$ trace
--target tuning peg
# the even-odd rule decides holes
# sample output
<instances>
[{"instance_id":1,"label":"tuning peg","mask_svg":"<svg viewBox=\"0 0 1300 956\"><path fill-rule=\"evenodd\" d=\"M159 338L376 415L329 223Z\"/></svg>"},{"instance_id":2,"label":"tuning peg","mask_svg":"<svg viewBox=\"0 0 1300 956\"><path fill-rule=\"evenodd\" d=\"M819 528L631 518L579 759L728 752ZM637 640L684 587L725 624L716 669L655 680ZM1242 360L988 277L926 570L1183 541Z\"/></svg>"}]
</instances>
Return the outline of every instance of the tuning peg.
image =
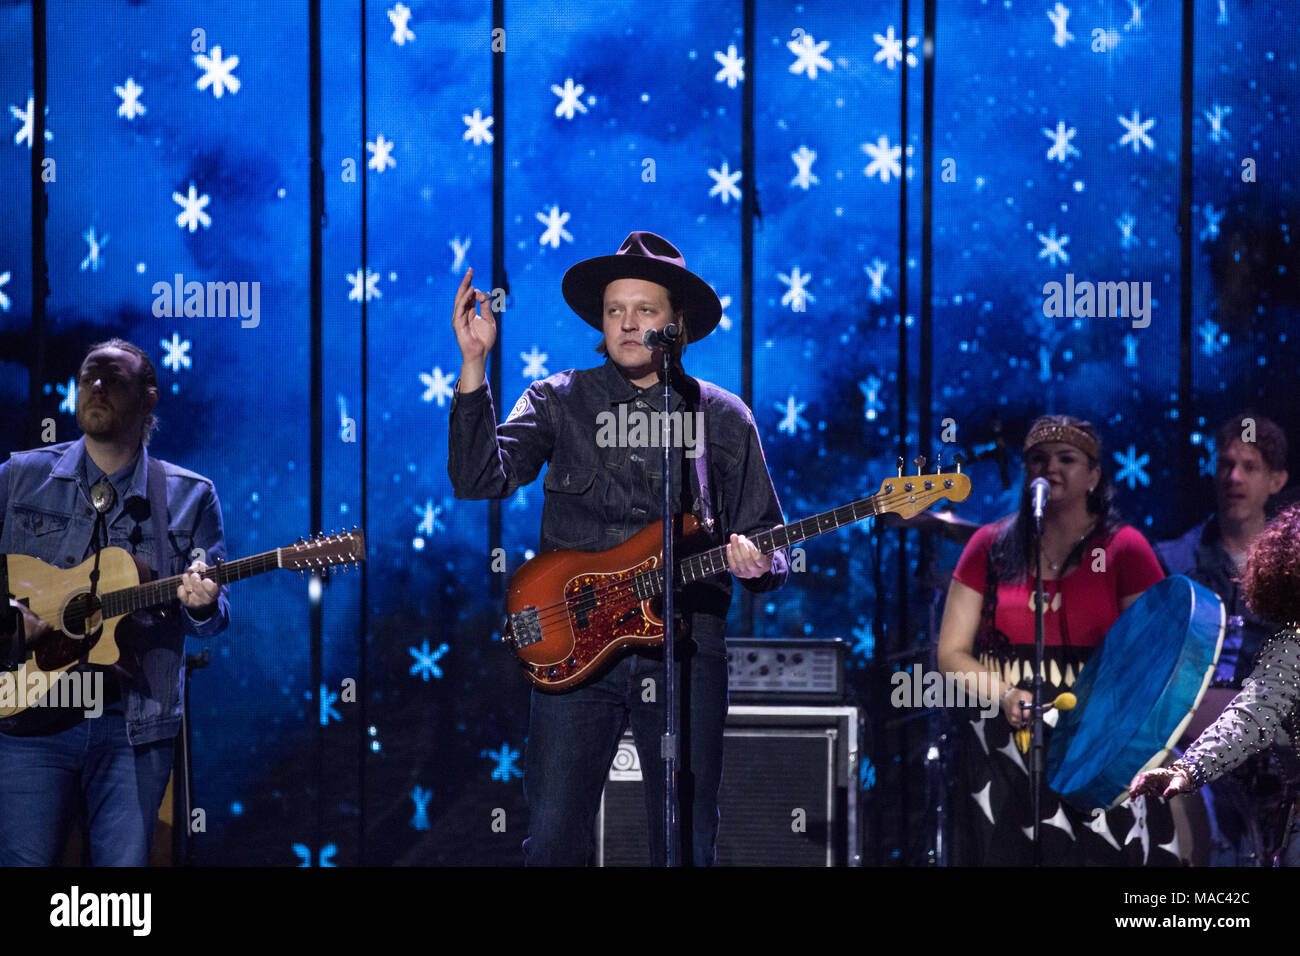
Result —
<instances>
[{"instance_id":1,"label":"tuning peg","mask_svg":"<svg viewBox=\"0 0 1300 956\"><path fill-rule=\"evenodd\" d=\"M926 455L918 455L913 462L917 469L917 475L920 476L923 468L927 461Z\"/></svg>"},{"instance_id":2,"label":"tuning peg","mask_svg":"<svg viewBox=\"0 0 1300 956\"><path fill-rule=\"evenodd\" d=\"M905 463L903 456L898 456L896 464L898 475L901 478L903 475L903 471Z\"/></svg>"},{"instance_id":3,"label":"tuning peg","mask_svg":"<svg viewBox=\"0 0 1300 956\"><path fill-rule=\"evenodd\" d=\"M942 448L937 453L934 468L936 474L941 474L942 464Z\"/></svg>"},{"instance_id":4,"label":"tuning peg","mask_svg":"<svg viewBox=\"0 0 1300 956\"><path fill-rule=\"evenodd\" d=\"M965 462L964 456L959 453L954 456L954 461L956 468L956 473L960 475L962 466Z\"/></svg>"}]
</instances>

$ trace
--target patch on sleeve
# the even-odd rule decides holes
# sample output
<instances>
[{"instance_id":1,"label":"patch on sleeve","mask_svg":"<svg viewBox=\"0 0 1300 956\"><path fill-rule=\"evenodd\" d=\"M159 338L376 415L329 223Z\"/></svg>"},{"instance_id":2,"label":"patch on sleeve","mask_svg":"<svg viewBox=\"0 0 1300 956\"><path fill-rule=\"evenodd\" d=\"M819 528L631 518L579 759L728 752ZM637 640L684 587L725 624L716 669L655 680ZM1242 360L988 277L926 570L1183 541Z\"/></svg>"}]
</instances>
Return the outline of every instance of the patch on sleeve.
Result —
<instances>
[{"instance_id":1,"label":"patch on sleeve","mask_svg":"<svg viewBox=\"0 0 1300 956\"><path fill-rule=\"evenodd\" d=\"M530 407L526 396L521 396L507 418L507 422L513 420L524 412Z\"/></svg>"}]
</instances>

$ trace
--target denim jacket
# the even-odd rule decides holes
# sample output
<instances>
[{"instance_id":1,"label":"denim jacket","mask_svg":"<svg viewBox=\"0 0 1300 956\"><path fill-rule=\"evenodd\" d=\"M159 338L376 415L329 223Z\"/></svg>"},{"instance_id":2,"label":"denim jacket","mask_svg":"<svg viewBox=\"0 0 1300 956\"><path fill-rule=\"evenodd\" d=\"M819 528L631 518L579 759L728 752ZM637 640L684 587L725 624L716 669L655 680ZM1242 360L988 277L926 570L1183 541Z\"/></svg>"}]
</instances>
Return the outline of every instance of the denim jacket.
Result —
<instances>
[{"instance_id":1,"label":"denim jacket","mask_svg":"<svg viewBox=\"0 0 1300 956\"><path fill-rule=\"evenodd\" d=\"M602 412L616 420L620 405L628 405L627 413L662 411L662 384L639 390L608 360L599 368L561 372L530 385L505 421L498 426L488 383L467 394L455 392L450 409L449 472L456 498L504 498L536 479L544 463L548 463L539 550L570 549L604 552L660 518L662 491L660 448L598 440ZM732 532L752 536L784 522L751 412L736 396L710 383L687 378L673 394L672 412L703 408L707 441L704 451L710 489L709 513L717 518L710 536L714 544L725 544ZM732 595L731 575L723 574L685 588L682 598L692 609L724 620ZM672 476L673 500L684 503L699 516L702 512L694 461L676 447ZM738 580L757 594L780 587L788 577L789 561L784 549L773 552L771 570L758 578ZM685 496L680 488L683 472L688 483ZM720 637L721 627L710 628Z\"/></svg>"},{"instance_id":2,"label":"denim jacket","mask_svg":"<svg viewBox=\"0 0 1300 956\"><path fill-rule=\"evenodd\" d=\"M1212 518L1194 528L1178 539L1157 543L1153 548L1168 574L1184 574L1216 592L1224 603L1228 617L1228 624L1212 686L1241 688L1244 679L1251 674L1255 659L1263 643L1283 626L1260 619L1249 610L1238 582L1238 569L1224 547L1216 518Z\"/></svg>"},{"instance_id":3,"label":"denim jacket","mask_svg":"<svg viewBox=\"0 0 1300 956\"><path fill-rule=\"evenodd\" d=\"M85 447L83 439L14 453L0 468L0 553L29 555L61 569L76 566L93 553L94 511L90 503L84 464ZM135 746L174 737L180 728L183 709L184 640L187 634L206 639L224 630L230 618L226 589L223 585L212 615L197 621L179 601L129 615L117 628L123 655L115 669L123 691L128 739ZM154 560L159 536L149 513L147 488L148 452L142 448L127 489L109 514L109 545L123 548L167 576L181 573L191 562L191 550L201 548L208 566L226 558L220 505L211 480L164 461L169 518L161 562Z\"/></svg>"}]
</instances>

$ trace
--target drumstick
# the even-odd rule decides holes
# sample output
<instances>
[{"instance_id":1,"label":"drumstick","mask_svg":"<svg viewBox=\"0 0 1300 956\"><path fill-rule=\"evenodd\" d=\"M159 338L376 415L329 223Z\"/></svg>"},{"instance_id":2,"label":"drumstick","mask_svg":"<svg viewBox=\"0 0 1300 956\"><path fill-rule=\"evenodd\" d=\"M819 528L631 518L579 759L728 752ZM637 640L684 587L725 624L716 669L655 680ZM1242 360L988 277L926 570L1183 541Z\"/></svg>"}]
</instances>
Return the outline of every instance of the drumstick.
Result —
<instances>
[{"instance_id":1,"label":"drumstick","mask_svg":"<svg viewBox=\"0 0 1300 956\"><path fill-rule=\"evenodd\" d=\"M1054 708L1059 711L1072 710L1077 704L1077 698L1073 693L1065 692L1060 694L1049 704L1045 706L1045 710ZM1027 727L1015 732L1017 746L1022 754L1027 753L1030 745L1030 731ZM1031 705L1026 702L1021 702L1022 709L1028 710Z\"/></svg>"}]
</instances>

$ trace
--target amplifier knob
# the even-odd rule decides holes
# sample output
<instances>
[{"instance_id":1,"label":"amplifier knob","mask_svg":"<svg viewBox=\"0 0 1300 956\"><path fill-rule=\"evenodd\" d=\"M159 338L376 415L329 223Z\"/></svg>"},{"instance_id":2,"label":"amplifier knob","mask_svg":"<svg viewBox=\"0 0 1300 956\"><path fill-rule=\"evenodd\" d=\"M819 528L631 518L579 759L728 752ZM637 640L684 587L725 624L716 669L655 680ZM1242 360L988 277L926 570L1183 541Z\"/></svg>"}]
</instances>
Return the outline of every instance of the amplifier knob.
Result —
<instances>
[{"instance_id":1,"label":"amplifier knob","mask_svg":"<svg viewBox=\"0 0 1300 956\"><path fill-rule=\"evenodd\" d=\"M764 665L759 668L760 675L764 676L768 675L769 671L769 667L766 665Z\"/></svg>"}]
</instances>

